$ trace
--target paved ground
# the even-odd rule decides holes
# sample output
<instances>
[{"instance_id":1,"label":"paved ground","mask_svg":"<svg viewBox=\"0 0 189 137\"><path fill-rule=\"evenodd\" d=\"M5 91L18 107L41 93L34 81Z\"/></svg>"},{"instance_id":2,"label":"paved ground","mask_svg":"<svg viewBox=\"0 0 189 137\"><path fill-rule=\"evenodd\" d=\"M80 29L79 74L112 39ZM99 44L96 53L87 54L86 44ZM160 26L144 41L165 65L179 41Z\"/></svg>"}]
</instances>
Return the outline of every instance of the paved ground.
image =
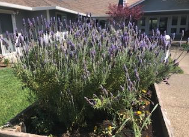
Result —
<instances>
[{"instance_id":1,"label":"paved ground","mask_svg":"<svg viewBox=\"0 0 189 137\"><path fill-rule=\"evenodd\" d=\"M181 56L181 58L185 55L187 55L182 60L179 65L183 70L185 74L176 74L171 76L169 80L170 85L167 85L163 82L157 85L156 84L157 89L157 93L160 98L160 104L164 114L163 114L165 119L166 119L168 124L167 124L170 130L173 134L172 136L177 137L189 137L189 53L185 54L186 52ZM177 51L173 50L174 51L171 51L172 55L172 59L178 57L181 52L182 51Z\"/></svg>"}]
</instances>

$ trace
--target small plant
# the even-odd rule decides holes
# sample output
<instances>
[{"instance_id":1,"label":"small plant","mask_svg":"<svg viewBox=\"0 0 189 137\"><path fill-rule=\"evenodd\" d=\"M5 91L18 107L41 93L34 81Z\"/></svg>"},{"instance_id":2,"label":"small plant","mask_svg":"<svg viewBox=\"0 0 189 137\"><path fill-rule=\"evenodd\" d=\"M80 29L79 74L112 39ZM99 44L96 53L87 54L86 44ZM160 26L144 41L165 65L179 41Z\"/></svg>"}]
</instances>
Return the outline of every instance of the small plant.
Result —
<instances>
[{"instance_id":1,"label":"small plant","mask_svg":"<svg viewBox=\"0 0 189 137\"><path fill-rule=\"evenodd\" d=\"M181 45L181 46L185 51L189 51L189 42L186 43Z\"/></svg>"},{"instance_id":2,"label":"small plant","mask_svg":"<svg viewBox=\"0 0 189 137\"><path fill-rule=\"evenodd\" d=\"M10 61L8 60L10 59L4 59L3 65L4 63L7 67L8 66Z\"/></svg>"}]
</instances>

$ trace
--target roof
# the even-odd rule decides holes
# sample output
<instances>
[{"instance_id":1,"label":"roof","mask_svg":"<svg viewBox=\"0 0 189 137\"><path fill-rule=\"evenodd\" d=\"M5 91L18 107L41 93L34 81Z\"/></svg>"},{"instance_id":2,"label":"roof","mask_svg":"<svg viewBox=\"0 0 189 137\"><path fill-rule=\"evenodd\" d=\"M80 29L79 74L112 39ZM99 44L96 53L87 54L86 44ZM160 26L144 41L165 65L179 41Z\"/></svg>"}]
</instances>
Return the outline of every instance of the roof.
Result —
<instances>
[{"instance_id":1,"label":"roof","mask_svg":"<svg viewBox=\"0 0 189 137\"><path fill-rule=\"evenodd\" d=\"M189 11L189 0L182 0L182 1L184 2L178 2L181 1L181 0L144 0L146 1L142 3L143 5L144 14L145 13L161 12L168 12L183 11Z\"/></svg>"},{"instance_id":2,"label":"roof","mask_svg":"<svg viewBox=\"0 0 189 137\"><path fill-rule=\"evenodd\" d=\"M74 11L71 13L81 13L83 14L90 13L94 16L106 16L106 11L107 13L109 4L118 4L118 1L120 0L0 0L0 6L2 6L14 8L29 10L38 10L47 9L45 10L52 9L59 9L65 10L66 8L68 13L69 12ZM141 1L145 1L143 0L128 0L128 5L131 6L141 2Z\"/></svg>"}]
</instances>

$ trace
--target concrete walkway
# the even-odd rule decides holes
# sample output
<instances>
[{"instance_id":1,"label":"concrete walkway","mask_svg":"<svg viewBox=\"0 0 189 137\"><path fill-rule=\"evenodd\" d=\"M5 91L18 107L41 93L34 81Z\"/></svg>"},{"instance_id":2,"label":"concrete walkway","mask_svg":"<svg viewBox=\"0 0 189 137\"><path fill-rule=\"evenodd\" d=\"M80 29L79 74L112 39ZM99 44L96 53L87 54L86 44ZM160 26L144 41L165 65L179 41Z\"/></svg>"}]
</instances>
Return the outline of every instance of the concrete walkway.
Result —
<instances>
[{"instance_id":1,"label":"concrete walkway","mask_svg":"<svg viewBox=\"0 0 189 137\"><path fill-rule=\"evenodd\" d=\"M189 52L183 59L180 63L179 65L182 69L184 72L184 74L176 74L172 75L168 81L170 85L165 84L164 82L155 85L160 104L166 124L168 128L169 135L172 137L189 137ZM172 57L172 58L176 58L182 52L173 50L171 51ZM180 57L182 58L185 54L186 52Z\"/></svg>"}]
</instances>

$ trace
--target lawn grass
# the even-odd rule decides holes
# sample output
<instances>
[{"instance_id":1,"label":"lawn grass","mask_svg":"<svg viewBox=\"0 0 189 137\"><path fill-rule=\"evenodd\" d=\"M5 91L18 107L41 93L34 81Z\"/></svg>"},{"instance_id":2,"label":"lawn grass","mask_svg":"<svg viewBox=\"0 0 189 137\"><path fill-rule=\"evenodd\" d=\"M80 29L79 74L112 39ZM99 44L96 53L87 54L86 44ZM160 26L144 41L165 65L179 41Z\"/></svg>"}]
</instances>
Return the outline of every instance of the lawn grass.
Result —
<instances>
[{"instance_id":1,"label":"lawn grass","mask_svg":"<svg viewBox=\"0 0 189 137\"><path fill-rule=\"evenodd\" d=\"M28 100L28 98L30 95L30 93L28 89L22 89L22 84L14 74L13 71L13 69L9 68L2 68L4 69L0 69L0 126L4 124L23 110L31 104L34 102Z\"/></svg>"}]
</instances>

